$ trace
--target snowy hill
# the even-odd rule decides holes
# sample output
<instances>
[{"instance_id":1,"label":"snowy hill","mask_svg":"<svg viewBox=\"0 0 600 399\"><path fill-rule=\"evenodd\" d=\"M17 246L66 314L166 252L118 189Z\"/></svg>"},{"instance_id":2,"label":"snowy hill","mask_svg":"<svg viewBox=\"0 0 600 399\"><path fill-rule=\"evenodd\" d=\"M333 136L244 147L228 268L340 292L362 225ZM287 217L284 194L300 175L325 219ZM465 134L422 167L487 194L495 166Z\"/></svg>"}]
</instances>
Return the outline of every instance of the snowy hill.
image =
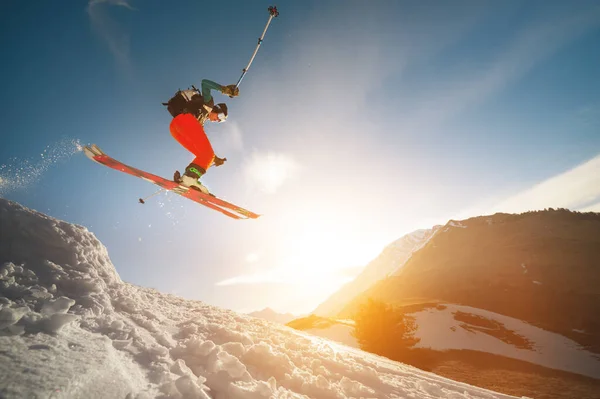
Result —
<instances>
[{"instance_id":1,"label":"snowy hill","mask_svg":"<svg viewBox=\"0 0 600 399\"><path fill-rule=\"evenodd\" d=\"M399 305L414 303L416 299L457 303L494 312L522 320L572 339L600 354L600 327L597 316L600 312L598 297L600 284L600 213L576 213L565 210L549 210L515 215L505 214L477 217L462 221L451 221L440 229L419 251L415 252L398 273L378 282L350 302L338 316L346 318L351 316L368 297Z\"/></svg>"},{"instance_id":2,"label":"snowy hill","mask_svg":"<svg viewBox=\"0 0 600 399\"><path fill-rule=\"evenodd\" d=\"M359 294L370 287L375 283L389 275L397 273L411 256L416 251L426 244L439 228L441 226L436 226L431 229L425 229L417 230L404 236L385 247L381 254L367 265L361 273L352 281L344 286L316 308L312 313L323 316L334 316L343 309L346 304Z\"/></svg>"},{"instance_id":3,"label":"snowy hill","mask_svg":"<svg viewBox=\"0 0 600 399\"><path fill-rule=\"evenodd\" d=\"M85 228L57 220L0 198L0 396L4 398L42 397L65 398L79 397L108 398L332 398L365 397L387 398L400 397L431 398L509 398L504 395L456 382L395 362L251 317L122 282L110 260L106 248Z\"/></svg>"},{"instance_id":4,"label":"snowy hill","mask_svg":"<svg viewBox=\"0 0 600 399\"><path fill-rule=\"evenodd\" d=\"M329 318L318 316L313 314L306 317L296 319L288 323L287 326L317 336L329 339L355 348L359 348L359 344L353 334L355 324L353 320L346 320Z\"/></svg>"},{"instance_id":5,"label":"snowy hill","mask_svg":"<svg viewBox=\"0 0 600 399\"><path fill-rule=\"evenodd\" d=\"M285 324L290 321L297 317L290 313L279 313L268 307L262 310L248 313L248 315L281 324Z\"/></svg>"}]
</instances>

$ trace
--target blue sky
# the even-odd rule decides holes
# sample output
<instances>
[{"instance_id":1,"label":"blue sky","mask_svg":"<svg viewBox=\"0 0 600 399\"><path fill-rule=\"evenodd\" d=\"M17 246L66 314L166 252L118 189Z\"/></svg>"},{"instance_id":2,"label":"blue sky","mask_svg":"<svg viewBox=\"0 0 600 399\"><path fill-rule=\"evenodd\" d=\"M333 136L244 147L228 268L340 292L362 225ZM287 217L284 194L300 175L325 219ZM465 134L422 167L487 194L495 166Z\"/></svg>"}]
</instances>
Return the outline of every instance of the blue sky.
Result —
<instances>
[{"instance_id":1,"label":"blue sky","mask_svg":"<svg viewBox=\"0 0 600 399\"><path fill-rule=\"evenodd\" d=\"M229 158L224 166L210 170L203 181L216 194L264 215L257 221L235 221L171 194L162 194L141 205L136 200L155 191L151 184L90 162L79 150L81 144L95 143L112 156L128 164L168 177L193 159L169 134L170 114L160 105L178 90L207 78L225 85L235 83L247 63L268 18L269 2L99 1L5 1L0 6L1 78L0 195L42 212L90 228L106 246L123 280L237 310L249 311L269 306L281 311L308 312L390 243L409 231L447 221L501 211L512 212L553 207L600 211L600 45L600 5L595 1L473 1L277 2L281 15L273 21L259 52L241 86L239 98L216 97L229 103L230 117L226 124L205 126L218 156Z\"/></svg>"}]
</instances>

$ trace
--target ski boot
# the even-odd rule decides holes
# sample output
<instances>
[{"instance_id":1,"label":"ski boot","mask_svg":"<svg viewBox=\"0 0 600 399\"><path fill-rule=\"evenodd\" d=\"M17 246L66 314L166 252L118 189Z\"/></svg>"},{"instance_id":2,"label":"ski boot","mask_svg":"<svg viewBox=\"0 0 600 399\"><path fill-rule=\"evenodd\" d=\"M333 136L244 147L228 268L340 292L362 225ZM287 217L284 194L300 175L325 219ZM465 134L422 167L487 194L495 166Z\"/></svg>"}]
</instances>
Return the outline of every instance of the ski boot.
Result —
<instances>
[{"instance_id":1,"label":"ski boot","mask_svg":"<svg viewBox=\"0 0 600 399\"><path fill-rule=\"evenodd\" d=\"M187 168L182 176L178 170L174 174L174 181L186 187L197 190L210 195L209 190L205 186L200 183L199 179L204 173L203 169L192 163Z\"/></svg>"}]
</instances>

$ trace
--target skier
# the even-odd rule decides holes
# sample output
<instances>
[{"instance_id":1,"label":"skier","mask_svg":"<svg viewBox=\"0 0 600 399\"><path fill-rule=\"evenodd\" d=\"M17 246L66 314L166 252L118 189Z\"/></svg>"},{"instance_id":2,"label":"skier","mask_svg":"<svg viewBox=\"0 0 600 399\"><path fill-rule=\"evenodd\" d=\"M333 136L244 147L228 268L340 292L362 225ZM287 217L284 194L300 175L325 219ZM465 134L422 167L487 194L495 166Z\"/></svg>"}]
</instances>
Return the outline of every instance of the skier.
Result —
<instances>
[{"instance_id":1,"label":"skier","mask_svg":"<svg viewBox=\"0 0 600 399\"><path fill-rule=\"evenodd\" d=\"M220 167L226 160L215 155L213 148L204 130L204 123L208 121L220 123L227 119L228 111L225 103L215 104L210 90L216 90L233 98L239 96L239 88L235 85L222 86L215 82L205 79L201 83L201 92L193 86L191 90L179 90L165 105L173 118L170 124L170 131L172 135L182 146L195 155L194 160L186 167L183 176L177 170L174 175L174 180L185 186L198 189L204 193L210 194L208 190L199 180L213 164Z\"/></svg>"},{"instance_id":2,"label":"skier","mask_svg":"<svg viewBox=\"0 0 600 399\"><path fill-rule=\"evenodd\" d=\"M172 181L125 164L107 155L95 144L84 146L83 151L87 157L93 161L111 168L145 180L162 188L145 198L140 198L139 202L144 204L145 200L161 192L170 191L217 211L234 219L257 219L260 215L219 198L212 194L200 183L200 179L212 165L220 166L227 160L216 156L204 130L205 121L222 122L227 119L228 111L225 103L215 104L210 90L217 90L233 98L239 95L239 86L257 54L272 19L280 14L275 6L268 7L269 18L261 36L247 66L242 70L242 74L235 85L224 86L209 80L202 80L201 91L194 87L185 91L179 90L165 105L173 118L170 124L170 131L173 137L185 148L194 154L195 158L185 169L183 177L178 170L174 174ZM182 190L180 185L195 189Z\"/></svg>"}]
</instances>

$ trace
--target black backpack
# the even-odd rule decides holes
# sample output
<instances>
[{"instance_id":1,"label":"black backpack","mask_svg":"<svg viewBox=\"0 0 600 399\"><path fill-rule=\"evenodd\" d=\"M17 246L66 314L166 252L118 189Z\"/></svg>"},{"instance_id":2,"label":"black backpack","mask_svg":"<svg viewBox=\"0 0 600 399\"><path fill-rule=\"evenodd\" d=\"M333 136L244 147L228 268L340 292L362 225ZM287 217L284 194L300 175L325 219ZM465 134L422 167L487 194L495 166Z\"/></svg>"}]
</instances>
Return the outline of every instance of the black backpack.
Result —
<instances>
[{"instance_id":1,"label":"black backpack","mask_svg":"<svg viewBox=\"0 0 600 399\"><path fill-rule=\"evenodd\" d=\"M183 113L188 113L193 114L196 118L202 113L204 102L203 98L197 91L191 90L185 90L187 91L178 90L176 94L166 103L161 103L166 106L169 113L174 117L175 117Z\"/></svg>"}]
</instances>

